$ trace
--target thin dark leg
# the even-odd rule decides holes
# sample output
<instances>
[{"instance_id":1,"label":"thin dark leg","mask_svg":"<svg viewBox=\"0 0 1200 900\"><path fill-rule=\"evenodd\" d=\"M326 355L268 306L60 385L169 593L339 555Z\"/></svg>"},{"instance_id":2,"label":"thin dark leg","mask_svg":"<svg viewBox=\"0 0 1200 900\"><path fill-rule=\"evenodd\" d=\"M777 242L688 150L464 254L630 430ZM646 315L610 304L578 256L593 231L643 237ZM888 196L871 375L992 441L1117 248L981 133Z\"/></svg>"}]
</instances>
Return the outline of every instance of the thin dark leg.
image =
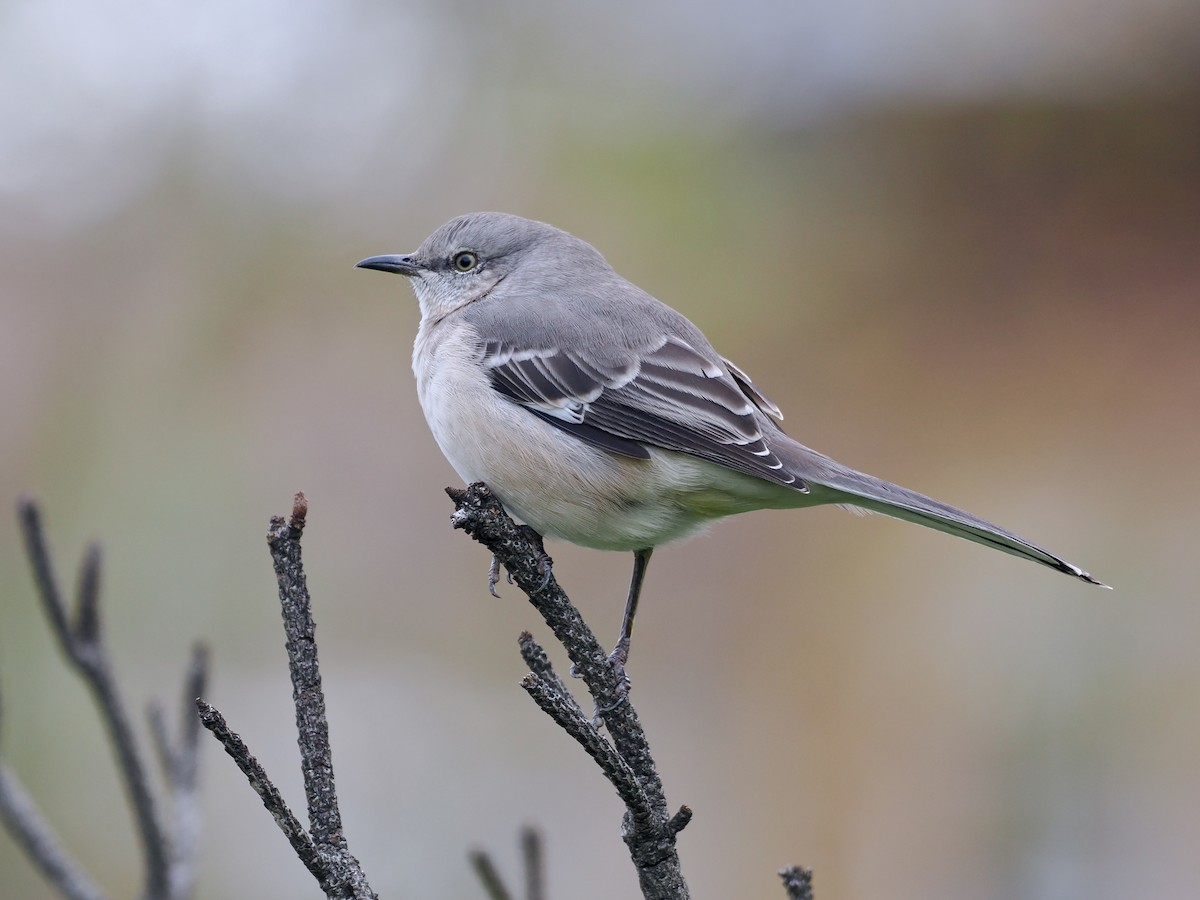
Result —
<instances>
[{"instance_id":1,"label":"thin dark leg","mask_svg":"<svg viewBox=\"0 0 1200 900\"><path fill-rule=\"evenodd\" d=\"M644 578L653 549L652 547L634 551L634 566L619 637L616 645L610 657L623 675L629 654L633 625Z\"/></svg>"}]
</instances>

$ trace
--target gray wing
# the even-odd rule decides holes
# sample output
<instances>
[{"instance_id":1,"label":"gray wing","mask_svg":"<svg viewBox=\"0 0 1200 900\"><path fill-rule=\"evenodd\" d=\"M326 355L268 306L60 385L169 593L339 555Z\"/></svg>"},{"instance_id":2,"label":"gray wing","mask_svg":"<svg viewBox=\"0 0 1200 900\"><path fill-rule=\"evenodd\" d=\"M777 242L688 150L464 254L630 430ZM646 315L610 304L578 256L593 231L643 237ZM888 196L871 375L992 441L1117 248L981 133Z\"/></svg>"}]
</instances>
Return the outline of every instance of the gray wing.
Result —
<instances>
[{"instance_id":1,"label":"gray wing","mask_svg":"<svg viewBox=\"0 0 1200 900\"><path fill-rule=\"evenodd\" d=\"M606 450L635 458L649 458L648 446L681 452L804 492L809 487L786 468L770 446L766 415L781 418L778 408L762 394L742 371L721 358L713 359L677 335L666 335L649 351L628 352L614 361L587 349L527 349L500 341L485 341L482 360L494 389L551 424Z\"/></svg>"}]
</instances>

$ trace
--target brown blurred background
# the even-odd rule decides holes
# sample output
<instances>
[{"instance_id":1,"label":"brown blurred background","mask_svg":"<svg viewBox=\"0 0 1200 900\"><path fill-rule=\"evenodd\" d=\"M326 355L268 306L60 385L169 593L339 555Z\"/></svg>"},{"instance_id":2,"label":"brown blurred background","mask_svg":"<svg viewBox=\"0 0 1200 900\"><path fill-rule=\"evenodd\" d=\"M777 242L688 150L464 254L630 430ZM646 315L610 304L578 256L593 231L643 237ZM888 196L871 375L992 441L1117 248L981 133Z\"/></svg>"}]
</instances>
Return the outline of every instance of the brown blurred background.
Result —
<instances>
[{"instance_id":1,"label":"brown blurred background","mask_svg":"<svg viewBox=\"0 0 1200 900\"><path fill-rule=\"evenodd\" d=\"M546 636L515 587L485 595L486 552L449 528L443 485L457 482L422 422L408 366L418 311L404 282L352 268L364 255L409 250L450 215L492 207L547 220L596 244L619 271L691 317L785 409L789 433L840 460L962 506L1038 540L1117 587L1109 594L1004 555L905 524L831 509L746 516L654 557L630 670L671 801L696 809L680 850L696 898L782 897L774 871L796 861L815 867L820 898L1191 898L1200 895L1200 612L1196 571L1200 475L1200 8L1187 0L789 4L768 0L724 4L340 3L225 0L200 4L18 0L0 11L0 491L5 509L25 490L41 499L65 577L92 536L106 547L106 627L133 701L174 697L189 643L207 640L216 666L210 694L298 807L301 802L288 683L264 526L302 488L312 503L306 543L347 833L378 891L390 897L482 897L463 859L468 846L489 847L515 872L517 827L528 821L546 830L552 897L636 897L636 883L618 834L620 803L592 765L522 694L515 636L524 627ZM141 866L94 711L56 653L33 597L12 514L0 515L0 754L19 773L71 848L117 897L135 894ZM201 898L319 896L239 774L213 743L203 757L206 826ZM558 577L604 636L615 635L630 559L552 544ZM0 837L0 896L38 899L49 892L6 837Z\"/></svg>"}]
</instances>

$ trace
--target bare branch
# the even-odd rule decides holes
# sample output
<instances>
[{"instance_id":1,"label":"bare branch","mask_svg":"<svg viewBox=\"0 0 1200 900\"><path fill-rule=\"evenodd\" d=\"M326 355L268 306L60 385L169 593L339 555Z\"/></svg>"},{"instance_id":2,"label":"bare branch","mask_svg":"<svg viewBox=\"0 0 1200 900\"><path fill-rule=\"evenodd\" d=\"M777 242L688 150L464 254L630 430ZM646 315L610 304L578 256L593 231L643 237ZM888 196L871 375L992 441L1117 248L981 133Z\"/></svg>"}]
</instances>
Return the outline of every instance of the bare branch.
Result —
<instances>
[{"instance_id":1,"label":"bare branch","mask_svg":"<svg viewBox=\"0 0 1200 900\"><path fill-rule=\"evenodd\" d=\"M99 611L101 555L98 546L92 545L86 553L80 572L73 626L68 624L68 617L53 569L38 507L30 498L23 498L19 504L19 518L38 593L61 648L80 674L92 693L112 742L128 798L132 807L145 860L145 895L151 898L170 897L168 841L162 825L143 761L103 642Z\"/></svg>"},{"instance_id":2,"label":"bare branch","mask_svg":"<svg viewBox=\"0 0 1200 900\"><path fill-rule=\"evenodd\" d=\"M315 627L300 554L300 543L304 522L303 514L294 514L290 524L281 517L272 518L267 538L277 578L294 696L297 729L312 836L316 844L327 844L339 840L342 827L332 772L331 750L315 641ZM307 511L302 495L297 495L296 508Z\"/></svg>"},{"instance_id":3,"label":"bare branch","mask_svg":"<svg viewBox=\"0 0 1200 900\"><path fill-rule=\"evenodd\" d=\"M544 712L570 736L580 744L588 755L594 760L637 820L647 822L653 821L654 812L633 771L585 715L580 712L577 703L574 708L562 700L561 695L535 674L529 673L521 680L521 685Z\"/></svg>"},{"instance_id":4,"label":"bare branch","mask_svg":"<svg viewBox=\"0 0 1200 900\"><path fill-rule=\"evenodd\" d=\"M524 900L545 900L542 855L542 840L539 832L531 827L524 827L521 832L521 848L525 890ZM513 895L504 883L491 856L487 851L477 849L471 851L468 855L469 860L490 900L513 900Z\"/></svg>"},{"instance_id":5,"label":"bare branch","mask_svg":"<svg viewBox=\"0 0 1200 900\"><path fill-rule=\"evenodd\" d=\"M197 701L203 724L215 735L242 770L291 843L295 851L329 897L368 900L376 898L358 861L351 855L344 834L335 789L330 742L315 639L315 626L301 558L300 542L307 513L307 500L299 493L295 495L291 521L276 516L271 519L267 538L277 578L293 691L304 784L311 832L305 833L258 762L249 753L241 739L229 729L220 713L203 701Z\"/></svg>"},{"instance_id":6,"label":"bare branch","mask_svg":"<svg viewBox=\"0 0 1200 900\"><path fill-rule=\"evenodd\" d=\"M52 629L62 647L68 651L72 647L65 608L52 567L42 528L40 512L32 498L22 497L18 502L18 518L34 579L36 589L51 622Z\"/></svg>"},{"instance_id":7,"label":"bare branch","mask_svg":"<svg viewBox=\"0 0 1200 900\"><path fill-rule=\"evenodd\" d=\"M678 829L687 823L687 817L669 817L665 795L643 730L626 690L603 648L551 574L547 579L543 552L530 541L527 534L508 517L499 501L485 484L477 483L464 489L446 489L456 506L451 523L487 547L508 571L565 648L577 674L584 681L607 728L616 755L633 775L640 792L626 792L621 779L613 782L629 806L623 822L623 837L630 851L646 900L678 900L689 897L675 845ZM591 743L592 739L563 709L554 686L539 679L523 684L550 715L583 744L598 762L609 758ZM540 656L534 652L535 663L540 666Z\"/></svg>"},{"instance_id":8,"label":"bare branch","mask_svg":"<svg viewBox=\"0 0 1200 900\"><path fill-rule=\"evenodd\" d=\"M101 566L103 557L101 547L96 543L91 543L86 550L81 564L77 589L77 597L73 629L77 646L83 648L87 647L102 648L101 637L101 623L99 611Z\"/></svg>"},{"instance_id":9,"label":"bare branch","mask_svg":"<svg viewBox=\"0 0 1200 900\"><path fill-rule=\"evenodd\" d=\"M563 702L571 706L580 717L585 717L585 713L565 684L553 669L548 655L528 631L523 631L519 637L518 642L521 655L532 674L536 675L545 683L561 696Z\"/></svg>"},{"instance_id":10,"label":"bare branch","mask_svg":"<svg viewBox=\"0 0 1200 900\"><path fill-rule=\"evenodd\" d=\"M105 900L106 895L96 887L64 850L58 837L43 818L15 775L0 761L0 816L11 836L54 888L69 900Z\"/></svg>"},{"instance_id":11,"label":"bare branch","mask_svg":"<svg viewBox=\"0 0 1200 900\"><path fill-rule=\"evenodd\" d=\"M682 805L678 811L667 821L667 829L672 833L677 834L684 829L691 820L693 816L693 811L688 805Z\"/></svg>"},{"instance_id":12,"label":"bare branch","mask_svg":"<svg viewBox=\"0 0 1200 900\"><path fill-rule=\"evenodd\" d=\"M312 840L299 821L291 811L262 766L250 752L241 737L230 730L226 721L220 712L202 699L197 699L195 703L199 714L199 721L213 734L246 777L250 785L259 796L264 806L271 814L302 863L324 885L327 875L326 868L317 854Z\"/></svg>"},{"instance_id":13,"label":"bare branch","mask_svg":"<svg viewBox=\"0 0 1200 900\"><path fill-rule=\"evenodd\" d=\"M542 840L540 833L537 829L530 827L524 827L521 833L521 844L526 887L526 900L545 900L544 875Z\"/></svg>"},{"instance_id":14,"label":"bare branch","mask_svg":"<svg viewBox=\"0 0 1200 900\"><path fill-rule=\"evenodd\" d=\"M208 675L209 655L206 646L198 643L194 647L183 687L179 732L173 746L167 734L160 704L154 704L149 714L160 760L166 776L171 806L172 833L171 858L171 897L181 898L190 896L196 884L201 828L201 819L198 792L198 763L201 728L200 718L195 714L195 700L205 693Z\"/></svg>"},{"instance_id":15,"label":"bare branch","mask_svg":"<svg viewBox=\"0 0 1200 900\"><path fill-rule=\"evenodd\" d=\"M101 599L102 552L95 542L88 547L81 562L73 610L67 609L53 567L39 509L33 499L25 497L18 502L18 517L38 595L61 650L92 693L113 746L122 780L134 815L145 860L145 899L150 900L180 900L190 894L195 883L199 829L199 806L196 795L197 784L198 724L189 715L175 751L169 748L160 720L156 736L173 810L171 833L163 825L143 754L139 749L103 638ZM71 862L13 775L5 771L9 827L28 854L60 891L70 896L102 896ZM185 690L195 691L204 684L207 668L206 655L198 647L185 680Z\"/></svg>"},{"instance_id":16,"label":"bare branch","mask_svg":"<svg viewBox=\"0 0 1200 900\"><path fill-rule=\"evenodd\" d=\"M469 852L468 857L487 895L490 900L512 900L512 896L504 884L489 854L481 849Z\"/></svg>"}]
</instances>

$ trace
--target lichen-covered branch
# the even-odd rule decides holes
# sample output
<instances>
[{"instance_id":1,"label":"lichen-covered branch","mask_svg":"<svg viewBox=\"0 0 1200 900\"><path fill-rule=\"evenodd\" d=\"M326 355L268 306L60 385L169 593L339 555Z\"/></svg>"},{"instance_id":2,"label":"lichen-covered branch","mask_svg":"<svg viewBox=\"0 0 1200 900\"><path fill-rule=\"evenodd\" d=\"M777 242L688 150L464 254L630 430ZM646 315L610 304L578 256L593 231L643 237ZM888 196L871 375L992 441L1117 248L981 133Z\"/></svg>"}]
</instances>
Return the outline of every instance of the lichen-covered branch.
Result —
<instances>
[{"instance_id":1,"label":"lichen-covered branch","mask_svg":"<svg viewBox=\"0 0 1200 900\"><path fill-rule=\"evenodd\" d=\"M587 716L554 670L546 653L527 631L519 636L520 653L531 672L520 683L538 706L591 756L626 805L621 834L629 849L646 900L682 900L689 896L676 848L676 838L693 816L687 805L669 815L664 791L643 729L619 672L546 566L545 552L530 536L528 527L515 524L486 484L476 483L465 489L446 488L456 507L450 521L493 552L493 582L497 563L505 568L546 622L573 662L573 673L583 679L610 738L606 739L593 720ZM782 872L789 900L812 900L811 873L796 866Z\"/></svg>"},{"instance_id":2,"label":"lichen-covered branch","mask_svg":"<svg viewBox=\"0 0 1200 900\"><path fill-rule=\"evenodd\" d=\"M601 752L592 735L582 728L570 708L557 697L561 681L544 679L535 671L535 680L523 682L535 700L593 756L627 805L622 834L635 866L643 894L648 900L681 900L689 896L676 848L676 836L690 816L673 817L669 814L665 795L644 731L622 680L594 635L552 575L546 576L544 553L530 541L524 529L514 523L487 485L476 483L465 489L446 489L456 506L451 523L487 547L506 569L568 652L575 673L583 680L608 731L611 749L622 765L613 766L607 753ZM598 741L609 743L593 728ZM545 658L535 650L534 659Z\"/></svg>"},{"instance_id":3,"label":"lichen-covered branch","mask_svg":"<svg viewBox=\"0 0 1200 900\"><path fill-rule=\"evenodd\" d=\"M246 777L249 783L284 834L299 859L321 883L327 876L323 863L317 854L312 840L300 822L287 805L279 791L238 734L232 732L222 714L203 699L196 699L198 720L213 734Z\"/></svg>"},{"instance_id":4,"label":"lichen-covered branch","mask_svg":"<svg viewBox=\"0 0 1200 900\"><path fill-rule=\"evenodd\" d=\"M270 780L238 736L231 732L220 713L205 702L199 705L202 723L215 735L242 770L304 863L314 875L329 898L376 899L358 860L352 856L344 836L336 794L330 742L315 639L315 626L301 558L300 544L308 508L304 494L296 494L291 518L272 517L267 538L277 578L291 678L310 829L306 835Z\"/></svg>"},{"instance_id":5,"label":"lichen-covered branch","mask_svg":"<svg viewBox=\"0 0 1200 900\"><path fill-rule=\"evenodd\" d=\"M784 884L788 900L813 900L812 877L812 871L798 866L794 866L783 869L778 873Z\"/></svg>"}]
</instances>

